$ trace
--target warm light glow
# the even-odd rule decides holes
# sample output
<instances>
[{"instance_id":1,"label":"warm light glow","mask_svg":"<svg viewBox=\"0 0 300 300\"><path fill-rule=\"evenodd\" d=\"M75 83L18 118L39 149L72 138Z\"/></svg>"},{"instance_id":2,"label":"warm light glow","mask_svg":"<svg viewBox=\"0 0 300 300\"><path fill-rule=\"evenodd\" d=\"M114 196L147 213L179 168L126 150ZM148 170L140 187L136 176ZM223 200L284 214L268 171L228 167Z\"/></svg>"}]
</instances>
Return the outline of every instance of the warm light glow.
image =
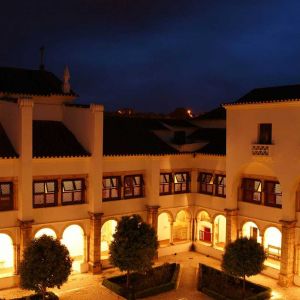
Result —
<instances>
[{"instance_id":1,"label":"warm light glow","mask_svg":"<svg viewBox=\"0 0 300 300\"><path fill-rule=\"evenodd\" d=\"M160 241L165 241L165 240L169 241L170 239L170 230L169 215L166 213L161 213L158 217L158 226L157 233L159 242Z\"/></svg>"},{"instance_id":2,"label":"warm light glow","mask_svg":"<svg viewBox=\"0 0 300 300\"><path fill-rule=\"evenodd\" d=\"M0 253L0 277L1 277L13 274L14 260L14 253L13 242L11 238L6 234L0 234L0 246L1 244Z\"/></svg>"},{"instance_id":3,"label":"warm light glow","mask_svg":"<svg viewBox=\"0 0 300 300\"><path fill-rule=\"evenodd\" d=\"M176 217L176 221L174 222L173 229L173 240L174 242L178 241L187 240L188 238L188 227L187 214L185 211L181 210L177 215Z\"/></svg>"},{"instance_id":4,"label":"warm light glow","mask_svg":"<svg viewBox=\"0 0 300 300\"><path fill-rule=\"evenodd\" d=\"M104 223L101 229L101 258L107 258L108 256L109 246L110 244L113 240L113 234L115 233L117 224L117 221L113 220L109 220Z\"/></svg>"},{"instance_id":5,"label":"warm light glow","mask_svg":"<svg viewBox=\"0 0 300 300\"><path fill-rule=\"evenodd\" d=\"M74 260L75 261L83 261L84 251L84 235L83 231L81 227L77 225L70 225L64 230L63 237L61 241L68 249L70 253L70 255Z\"/></svg>"},{"instance_id":6,"label":"warm light glow","mask_svg":"<svg viewBox=\"0 0 300 300\"><path fill-rule=\"evenodd\" d=\"M220 215L216 217L214 221L214 242L215 246L223 248L225 246L226 240L226 218L222 215Z\"/></svg>"},{"instance_id":7,"label":"warm light glow","mask_svg":"<svg viewBox=\"0 0 300 300\"><path fill-rule=\"evenodd\" d=\"M260 242L261 244L262 239L260 235L260 232L256 224L252 222L247 222L243 225L242 232L242 236L244 237L251 238L255 238L259 244Z\"/></svg>"},{"instance_id":8,"label":"warm light glow","mask_svg":"<svg viewBox=\"0 0 300 300\"><path fill-rule=\"evenodd\" d=\"M266 229L264 236L264 247L267 248L269 247L267 246L272 246L276 247L281 248L281 241L282 235L279 229L275 227L270 227Z\"/></svg>"},{"instance_id":9,"label":"warm light glow","mask_svg":"<svg viewBox=\"0 0 300 300\"><path fill-rule=\"evenodd\" d=\"M49 228L44 228L40 229L35 235L35 238L39 238L43 235L45 235L53 237L55 240L57 237L55 231Z\"/></svg>"}]
</instances>

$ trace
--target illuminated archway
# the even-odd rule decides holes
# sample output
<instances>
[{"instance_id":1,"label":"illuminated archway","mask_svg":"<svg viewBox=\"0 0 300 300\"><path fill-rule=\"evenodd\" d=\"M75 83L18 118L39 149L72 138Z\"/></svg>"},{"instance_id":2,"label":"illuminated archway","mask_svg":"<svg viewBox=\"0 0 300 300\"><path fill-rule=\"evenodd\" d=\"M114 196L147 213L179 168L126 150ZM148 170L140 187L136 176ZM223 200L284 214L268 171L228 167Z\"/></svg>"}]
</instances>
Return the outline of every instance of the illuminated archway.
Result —
<instances>
[{"instance_id":1,"label":"illuminated archway","mask_svg":"<svg viewBox=\"0 0 300 300\"><path fill-rule=\"evenodd\" d=\"M176 219L173 226L173 241L175 242L179 242L188 240L189 224L186 211L182 210L178 212L176 216Z\"/></svg>"},{"instance_id":2,"label":"illuminated archway","mask_svg":"<svg viewBox=\"0 0 300 300\"><path fill-rule=\"evenodd\" d=\"M55 239L57 238L56 234L54 230L49 228L43 228L39 230L38 230L35 235L35 238L39 238L44 235L50 236L54 238Z\"/></svg>"},{"instance_id":3,"label":"illuminated archway","mask_svg":"<svg viewBox=\"0 0 300 300\"><path fill-rule=\"evenodd\" d=\"M157 233L158 239L160 246L168 245L170 242L171 237L171 233L170 218L168 213L164 212L158 216L158 224Z\"/></svg>"},{"instance_id":4,"label":"illuminated archway","mask_svg":"<svg viewBox=\"0 0 300 300\"><path fill-rule=\"evenodd\" d=\"M214 221L214 246L216 246L218 248L224 248L226 241L226 218L222 215L217 215Z\"/></svg>"},{"instance_id":5,"label":"illuminated archway","mask_svg":"<svg viewBox=\"0 0 300 300\"><path fill-rule=\"evenodd\" d=\"M13 242L10 236L6 234L0 234L0 277L4 277L8 276L13 275L14 271L14 251Z\"/></svg>"},{"instance_id":6,"label":"illuminated archway","mask_svg":"<svg viewBox=\"0 0 300 300\"><path fill-rule=\"evenodd\" d=\"M264 235L264 247L266 251L269 255L269 257L274 258L280 258L281 254L281 243L282 235L279 229L275 227L268 227L265 232Z\"/></svg>"},{"instance_id":7,"label":"illuminated archway","mask_svg":"<svg viewBox=\"0 0 300 300\"><path fill-rule=\"evenodd\" d=\"M101 232L101 259L105 259L108 258L109 254L109 246L110 244L113 240L113 235L115 232L116 231L117 221L113 220L108 220L102 225Z\"/></svg>"},{"instance_id":8,"label":"illuminated archway","mask_svg":"<svg viewBox=\"0 0 300 300\"><path fill-rule=\"evenodd\" d=\"M64 230L61 242L67 247L73 260L73 270L78 271L80 271L80 266L82 262L83 264L84 258L84 233L82 229L79 225L70 225Z\"/></svg>"},{"instance_id":9,"label":"illuminated archway","mask_svg":"<svg viewBox=\"0 0 300 300\"><path fill-rule=\"evenodd\" d=\"M260 232L257 226L254 222L249 221L244 224L242 228L242 236L244 237L251 238L255 239L258 243L261 243L262 239L260 235Z\"/></svg>"},{"instance_id":10,"label":"illuminated archway","mask_svg":"<svg viewBox=\"0 0 300 300\"><path fill-rule=\"evenodd\" d=\"M211 243L212 241L212 224L209 215L206 211L200 211L198 215L198 224L197 235L196 239L202 241L202 242Z\"/></svg>"}]
</instances>

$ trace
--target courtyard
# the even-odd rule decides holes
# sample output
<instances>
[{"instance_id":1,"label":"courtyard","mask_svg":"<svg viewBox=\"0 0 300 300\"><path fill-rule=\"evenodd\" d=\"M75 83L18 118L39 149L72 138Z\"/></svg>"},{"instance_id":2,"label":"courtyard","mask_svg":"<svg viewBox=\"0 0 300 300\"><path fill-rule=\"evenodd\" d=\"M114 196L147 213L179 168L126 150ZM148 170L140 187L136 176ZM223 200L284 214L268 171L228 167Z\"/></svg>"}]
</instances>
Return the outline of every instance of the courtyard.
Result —
<instances>
[{"instance_id":1,"label":"courtyard","mask_svg":"<svg viewBox=\"0 0 300 300\"><path fill-rule=\"evenodd\" d=\"M170 299L179 300L189 300L200 299L207 300L211 298L197 291L196 289L197 267L200 262L216 268L220 268L220 261L200 254L195 252L185 252L182 253L161 257L157 260L156 264L161 264L165 262L175 262L181 264L181 270L179 282L177 289L157 296L146 298L150 300ZM98 275L86 274L74 274L70 276L68 282L60 289L52 289L59 296L61 300L90 300L94 299L113 300L121 300L123 298L115 294L100 284L103 279L121 273L116 269L113 268L104 270L102 274ZM287 288L283 288L278 285L276 280L264 275L258 275L250 278L252 281L272 288L272 300L277 300L281 299L286 300L295 300L300 298L300 288L295 286ZM30 294L30 292L24 291L19 288L0 290L0 299L9 299Z\"/></svg>"}]
</instances>

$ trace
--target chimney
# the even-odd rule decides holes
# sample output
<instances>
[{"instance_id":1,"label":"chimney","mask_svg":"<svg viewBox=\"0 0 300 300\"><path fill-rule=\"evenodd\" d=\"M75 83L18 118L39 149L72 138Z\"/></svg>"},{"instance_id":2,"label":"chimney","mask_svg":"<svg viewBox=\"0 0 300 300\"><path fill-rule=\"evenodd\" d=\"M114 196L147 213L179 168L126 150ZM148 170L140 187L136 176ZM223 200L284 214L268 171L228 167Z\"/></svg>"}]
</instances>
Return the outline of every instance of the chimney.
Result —
<instances>
[{"instance_id":1,"label":"chimney","mask_svg":"<svg viewBox=\"0 0 300 300\"><path fill-rule=\"evenodd\" d=\"M68 66L65 66L63 77L62 88L64 94L69 94L71 90L70 84L69 82L70 78L70 74L69 71Z\"/></svg>"}]
</instances>

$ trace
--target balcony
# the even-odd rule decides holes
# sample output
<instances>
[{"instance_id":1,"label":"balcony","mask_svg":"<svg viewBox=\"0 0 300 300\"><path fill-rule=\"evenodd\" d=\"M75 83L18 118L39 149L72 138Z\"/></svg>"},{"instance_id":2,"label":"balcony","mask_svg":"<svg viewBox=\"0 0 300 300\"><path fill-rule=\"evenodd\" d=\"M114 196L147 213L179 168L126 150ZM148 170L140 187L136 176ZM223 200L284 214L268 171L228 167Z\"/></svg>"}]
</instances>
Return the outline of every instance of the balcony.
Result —
<instances>
[{"instance_id":1,"label":"balcony","mask_svg":"<svg viewBox=\"0 0 300 300\"><path fill-rule=\"evenodd\" d=\"M252 144L251 147L251 152L253 156L260 157L271 157L273 153L273 145L269 144Z\"/></svg>"}]
</instances>

